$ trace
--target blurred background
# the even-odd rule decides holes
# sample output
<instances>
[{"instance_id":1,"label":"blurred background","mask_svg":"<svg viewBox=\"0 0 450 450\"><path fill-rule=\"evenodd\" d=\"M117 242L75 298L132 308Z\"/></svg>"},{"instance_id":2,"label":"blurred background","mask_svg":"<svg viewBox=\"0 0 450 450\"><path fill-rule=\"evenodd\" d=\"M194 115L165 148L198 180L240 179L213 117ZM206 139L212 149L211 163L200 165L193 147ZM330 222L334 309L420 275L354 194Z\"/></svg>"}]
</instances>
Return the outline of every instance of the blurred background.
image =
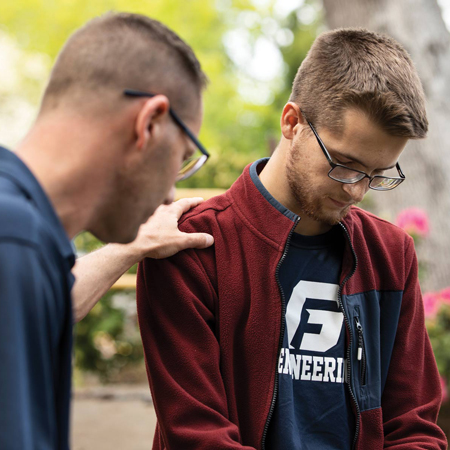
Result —
<instances>
[{"instance_id":1,"label":"blurred background","mask_svg":"<svg viewBox=\"0 0 450 450\"><path fill-rule=\"evenodd\" d=\"M110 10L143 13L161 21L175 31L192 46L210 80L205 96L205 115L200 138L212 155L205 167L194 177L180 184L178 195L213 195L207 189L228 189L248 163L272 153L279 140L279 118L283 106L288 99L293 78L316 35L326 29L349 26L360 26L387 33L402 43L412 56L422 80L427 97L430 126L429 137L424 141L410 142L400 162L408 179L398 190L384 193L369 192L362 206L402 227L414 237L420 261L420 272L428 328L442 378L444 402L439 421L446 434L450 435L450 404L447 400L447 388L450 378L450 138L450 0L288 0L57 0L17 0L0 2L0 144L13 149L33 122L46 81L57 53L71 33L90 19ZM75 328L76 342L74 354L74 399L72 419L72 448L76 450L123 448L134 450L151 448L155 416L147 384L141 343L137 326L134 284L135 266ZM83 233L75 239L78 254L82 255L103 245L87 233Z\"/></svg>"}]
</instances>

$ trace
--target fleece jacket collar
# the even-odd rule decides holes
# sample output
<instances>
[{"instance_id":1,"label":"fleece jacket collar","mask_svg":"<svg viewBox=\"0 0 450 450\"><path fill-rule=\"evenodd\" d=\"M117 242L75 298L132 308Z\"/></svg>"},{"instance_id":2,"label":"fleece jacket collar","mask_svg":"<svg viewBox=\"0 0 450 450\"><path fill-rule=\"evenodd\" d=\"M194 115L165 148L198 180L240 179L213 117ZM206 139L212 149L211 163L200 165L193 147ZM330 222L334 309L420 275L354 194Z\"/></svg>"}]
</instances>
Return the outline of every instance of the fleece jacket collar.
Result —
<instances>
[{"instance_id":1,"label":"fleece jacket collar","mask_svg":"<svg viewBox=\"0 0 450 450\"><path fill-rule=\"evenodd\" d=\"M283 248L288 236L294 225L301 218L276 200L263 185L259 177L262 170L269 160L269 158L262 158L246 167L241 177L233 185L228 192L231 198L233 203L238 209L241 214L253 228L257 228L260 233L282 246ZM342 220L342 224L348 232L350 243L352 242L354 224L352 207L350 213ZM353 264L353 257L348 262ZM268 208L267 201L272 207Z\"/></svg>"}]
</instances>

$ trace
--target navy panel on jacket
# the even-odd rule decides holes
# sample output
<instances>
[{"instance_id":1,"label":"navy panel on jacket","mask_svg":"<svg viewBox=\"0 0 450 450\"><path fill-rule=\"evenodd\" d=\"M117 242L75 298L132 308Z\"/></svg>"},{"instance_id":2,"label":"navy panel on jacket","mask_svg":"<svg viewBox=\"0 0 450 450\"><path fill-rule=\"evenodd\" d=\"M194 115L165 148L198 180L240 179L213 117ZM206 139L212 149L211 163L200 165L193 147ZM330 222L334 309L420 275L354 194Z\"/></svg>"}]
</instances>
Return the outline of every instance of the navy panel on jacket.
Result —
<instances>
[{"instance_id":1,"label":"navy panel on jacket","mask_svg":"<svg viewBox=\"0 0 450 450\"><path fill-rule=\"evenodd\" d=\"M389 368L400 312L402 297L402 291L372 291L345 296L342 297L352 328L353 336L352 351L355 356L352 366L352 387L361 411L381 407L381 399ZM357 359L358 349L358 340L357 319L362 327L364 351L361 360ZM365 373L363 373L363 364L365 364Z\"/></svg>"}]
</instances>

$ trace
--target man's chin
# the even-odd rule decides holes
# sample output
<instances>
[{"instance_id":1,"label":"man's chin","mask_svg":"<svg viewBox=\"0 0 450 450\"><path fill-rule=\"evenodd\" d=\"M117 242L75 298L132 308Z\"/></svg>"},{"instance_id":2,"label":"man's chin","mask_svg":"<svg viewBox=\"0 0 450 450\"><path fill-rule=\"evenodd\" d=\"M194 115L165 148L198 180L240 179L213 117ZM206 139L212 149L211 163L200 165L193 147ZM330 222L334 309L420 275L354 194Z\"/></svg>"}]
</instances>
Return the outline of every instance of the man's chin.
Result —
<instances>
[{"instance_id":1,"label":"man's chin","mask_svg":"<svg viewBox=\"0 0 450 450\"><path fill-rule=\"evenodd\" d=\"M326 224L330 226L334 226L341 222L348 214L350 212L351 206L347 206L344 210L331 213L329 211L328 213L323 211L318 215L315 217L318 221Z\"/></svg>"},{"instance_id":2,"label":"man's chin","mask_svg":"<svg viewBox=\"0 0 450 450\"><path fill-rule=\"evenodd\" d=\"M165 205L169 205L174 202L175 196L175 187L172 187L169 193L162 203Z\"/></svg>"},{"instance_id":3,"label":"man's chin","mask_svg":"<svg viewBox=\"0 0 450 450\"><path fill-rule=\"evenodd\" d=\"M123 227L117 230L113 229L103 230L95 231L97 230L89 230L96 238L106 243L128 244L136 239L139 227L135 227L132 229L126 229Z\"/></svg>"}]
</instances>

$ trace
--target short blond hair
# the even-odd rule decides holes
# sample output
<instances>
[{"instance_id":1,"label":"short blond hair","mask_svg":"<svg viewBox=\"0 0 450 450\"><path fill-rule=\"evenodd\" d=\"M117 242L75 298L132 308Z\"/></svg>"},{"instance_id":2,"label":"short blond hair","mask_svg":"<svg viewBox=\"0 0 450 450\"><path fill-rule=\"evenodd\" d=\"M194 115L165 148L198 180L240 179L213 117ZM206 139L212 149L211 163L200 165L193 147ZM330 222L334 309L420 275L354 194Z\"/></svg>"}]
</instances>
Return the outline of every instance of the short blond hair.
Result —
<instances>
[{"instance_id":1,"label":"short blond hair","mask_svg":"<svg viewBox=\"0 0 450 450\"><path fill-rule=\"evenodd\" d=\"M167 95L174 109L182 111L188 108L194 97L199 98L202 90L206 85L207 79L192 49L175 33L159 22L143 15L127 13L108 13L100 17L93 19L71 36L59 54L43 97L41 111L51 110L62 104L76 105L95 97L102 102L121 97L123 90L127 88L148 91Z\"/></svg>"}]
</instances>

